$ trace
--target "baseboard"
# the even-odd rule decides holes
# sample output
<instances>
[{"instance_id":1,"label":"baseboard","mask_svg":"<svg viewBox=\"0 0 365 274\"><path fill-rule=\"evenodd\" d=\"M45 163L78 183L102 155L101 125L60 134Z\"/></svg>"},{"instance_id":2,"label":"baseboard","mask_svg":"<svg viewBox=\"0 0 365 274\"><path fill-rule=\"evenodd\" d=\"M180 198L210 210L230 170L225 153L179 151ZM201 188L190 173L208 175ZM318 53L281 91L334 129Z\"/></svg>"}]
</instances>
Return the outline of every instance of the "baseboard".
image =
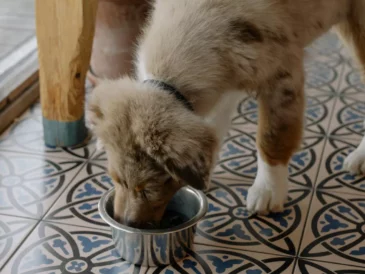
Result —
<instances>
[{"instance_id":1,"label":"baseboard","mask_svg":"<svg viewBox=\"0 0 365 274\"><path fill-rule=\"evenodd\" d=\"M0 133L9 127L14 121L17 118L29 108L39 97L39 82L37 81L29 86L25 91L18 95L18 97L12 101L8 103L0 113Z\"/></svg>"}]
</instances>

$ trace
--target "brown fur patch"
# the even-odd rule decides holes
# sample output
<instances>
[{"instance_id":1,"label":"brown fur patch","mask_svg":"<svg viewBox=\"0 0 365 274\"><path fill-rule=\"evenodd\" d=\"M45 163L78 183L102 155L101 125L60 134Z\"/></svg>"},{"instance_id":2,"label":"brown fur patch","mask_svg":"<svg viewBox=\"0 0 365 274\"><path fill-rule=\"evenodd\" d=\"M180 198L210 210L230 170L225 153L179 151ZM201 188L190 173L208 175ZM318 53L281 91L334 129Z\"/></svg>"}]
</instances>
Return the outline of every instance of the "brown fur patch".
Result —
<instances>
[{"instance_id":1,"label":"brown fur patch","mask_svg":"<svg viewBox=\"0 0 365 274\"><path fill-rule=\"evenodd\" d=\"M112 179L115 183L121 184L121 181L119 177L115 171L113 170L109 170L109 174Z\"/></svg>"},{"instance_id":2,"label":"brown fur patch","mask_svg":"<svg viewBox=\"0 0 365 274\"><path fill-rule=\"evenodd\" d=\"M316 27L320 29L323 29L324 27L324 26L323 22L319 21L316 22Z\"/></svg>"},{"instance_id":3,"label":"brown fur patch","mask_svg":"<svg viewBox=\"0 0 365 274\"><path fill-rule=\"evenodd\" d=\"M263 38L261 33L257 26L249 22L239 19L237 19L230 22L230 30L234 37L238 40L245 43L263 42Z\"/></svg>"},{"instance_id":4,"label":"brown fur patch","mask_svg":"<svg viewBox=\"0 0 365 274\"><path fill-rule=\"evenodd\" d=\"M97 118L102 119L104 118L104 116L99 106L95 105L90 105L89 107L89 111L93 112L96 116Z\"/></svg>"},{"instance_id":5,"label":"brown fur patch","mask_svg":"<svg viewBox=\"0 0 365 274\"><path fill-rule=\"evenodd\" d=\"M264 37L265 37L274 42L281 44L285 44L289 42L289 40L288 38L283 31L279 31L275 32L270 30L265 30L264 33Z\"/></svg>"},{"instance_id":6,"label":"brown fur patch","mask_svg":"<svg viewBox=\"0 0 365 274\"><path fill-rule=\"evenodd\" d=\"M279 70L275 75L274 79L275 78L277 80L281 80L286 78L290 78L291 76L291 74L286 70Z\"/></svg>"},{"instance_id":7,"label":"brown fur patch","mask_svg":"<svg viewBox=\"0 0 365 274\"><path fill-rule=\"evenodd\" d=\"M303 85L299 71L296 72L295 78L291 77L284 80L271 81L270 88L275 89L270 92L265 92L261 93L258 99L259 103L259 125L257 137L257 145L261 156L265 162L272 166L279 165L287 165L292 155L299 146L301 141L303 124L304 100L304 92L303 88L299 89L294 89L291 87L299 85L298 81Z\"/></svg>"},{"instance_id":8,"label":"brown fur patch","mask_svg":"<svg viewBox=\"0 0 365 274\"><path fill-rule=\"evenodd\" d=\"M281 107L286 108L293 104L296 99L296 94L295 90L289 89L284 89L282 92L283 98L282 96L281 103Z\"/></svg>"}]
</instances>

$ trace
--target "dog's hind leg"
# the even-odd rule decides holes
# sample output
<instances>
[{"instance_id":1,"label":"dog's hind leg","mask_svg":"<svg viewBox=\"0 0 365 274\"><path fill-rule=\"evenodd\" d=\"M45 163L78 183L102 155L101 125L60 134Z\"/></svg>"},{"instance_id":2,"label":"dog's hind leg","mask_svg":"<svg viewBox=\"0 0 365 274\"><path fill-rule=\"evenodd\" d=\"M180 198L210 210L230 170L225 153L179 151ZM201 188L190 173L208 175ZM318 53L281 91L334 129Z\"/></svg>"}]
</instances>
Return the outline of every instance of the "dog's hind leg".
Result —
<instances>
[{"instance_id":1,"label":"dog's hind leg","mask_svg":"<svg viewBox=\"0 0 365 274\"><path fill-rule=\"evenodd\" d=\"M347 19L339 23L336 28L338 32L345 42L349 47L357 61L361 78L365 84L365 15L365 1L361 0L356 0L352 2L352 6L350 12ZM360 173L365 174L365 135L357 149L350 154L346 159L344 163L344 167L349 171L354 174Z\"/></svg>"},{"instance_id":2,"label":"dog's hind leg","mask_svg":"<svg viewBox=\"0 0 365 274\"><path fill-rule=\"evenodd\" d=\"M288 60L292 63L288 64L275 75L266 88L260 90L258 99L259 105L259 126L257 135L258 161L258 171L254 183L248 192L247 201L247 209L253 213L266 214L270 212L278 212L283 210L284 204L287 199L288 189L288 164L293 154L300 146L303 129L304 111L305 106L304 85L304 76L302 58L302 52L295 56L288 56Z\"/></svg>"}]
</instances>

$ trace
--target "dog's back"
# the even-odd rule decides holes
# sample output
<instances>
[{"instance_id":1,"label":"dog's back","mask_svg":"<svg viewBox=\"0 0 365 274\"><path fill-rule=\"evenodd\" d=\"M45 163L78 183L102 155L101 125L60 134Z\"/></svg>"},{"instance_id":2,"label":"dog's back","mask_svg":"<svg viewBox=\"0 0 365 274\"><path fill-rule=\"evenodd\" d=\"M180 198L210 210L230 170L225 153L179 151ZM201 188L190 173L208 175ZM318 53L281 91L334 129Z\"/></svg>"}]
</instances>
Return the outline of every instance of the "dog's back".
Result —
<instances>
[{"instance_id":1,"label":"dog's back","mask_svg":"<svg viewBox=\"0 0 365 274\"><path fill-rule=\"evenodd\" d=\"M209 90L211 102L205 102L209 104L214 103L218 94L225 90L237 89L237 87L254 88L266 78L270 72L274 71L287 56L288 51L295 51L295 47L301 49L347 15L350 0L307 0L301 1L279 0L205 0L195 1L181 0L177 1L157 0L155 6L155 10L142 39L140 45L137 65L140 79L148 78L147 71L155 76L172 82L183 89L191 92L194 100L200 100L193 95L196 90Z\"/></svg>"}]
</instances>

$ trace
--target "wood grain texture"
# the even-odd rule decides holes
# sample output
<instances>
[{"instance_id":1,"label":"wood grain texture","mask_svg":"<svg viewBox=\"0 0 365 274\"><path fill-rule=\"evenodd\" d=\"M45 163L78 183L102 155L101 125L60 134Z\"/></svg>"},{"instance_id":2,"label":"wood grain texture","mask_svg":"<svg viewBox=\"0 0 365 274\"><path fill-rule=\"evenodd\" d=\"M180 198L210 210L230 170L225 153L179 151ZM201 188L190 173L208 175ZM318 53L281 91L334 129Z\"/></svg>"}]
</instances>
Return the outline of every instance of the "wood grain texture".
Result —
<instances>
[{"instance_id":1,"label":"wood grain texture","mask_svg":"<svg viewBox=\"0 0 365 274\"><path fill-rule=\"evenodd\" d=\"M40 89L42 110L44 118L61 122L72 122L82 119L84 112L84 98L85 92L84 87L86 74L89 64L91 54L92 42L95 26L95 20L98 0L36 0L36 31L38 40L39 62Z\"/></svg>"}]
</instances>

